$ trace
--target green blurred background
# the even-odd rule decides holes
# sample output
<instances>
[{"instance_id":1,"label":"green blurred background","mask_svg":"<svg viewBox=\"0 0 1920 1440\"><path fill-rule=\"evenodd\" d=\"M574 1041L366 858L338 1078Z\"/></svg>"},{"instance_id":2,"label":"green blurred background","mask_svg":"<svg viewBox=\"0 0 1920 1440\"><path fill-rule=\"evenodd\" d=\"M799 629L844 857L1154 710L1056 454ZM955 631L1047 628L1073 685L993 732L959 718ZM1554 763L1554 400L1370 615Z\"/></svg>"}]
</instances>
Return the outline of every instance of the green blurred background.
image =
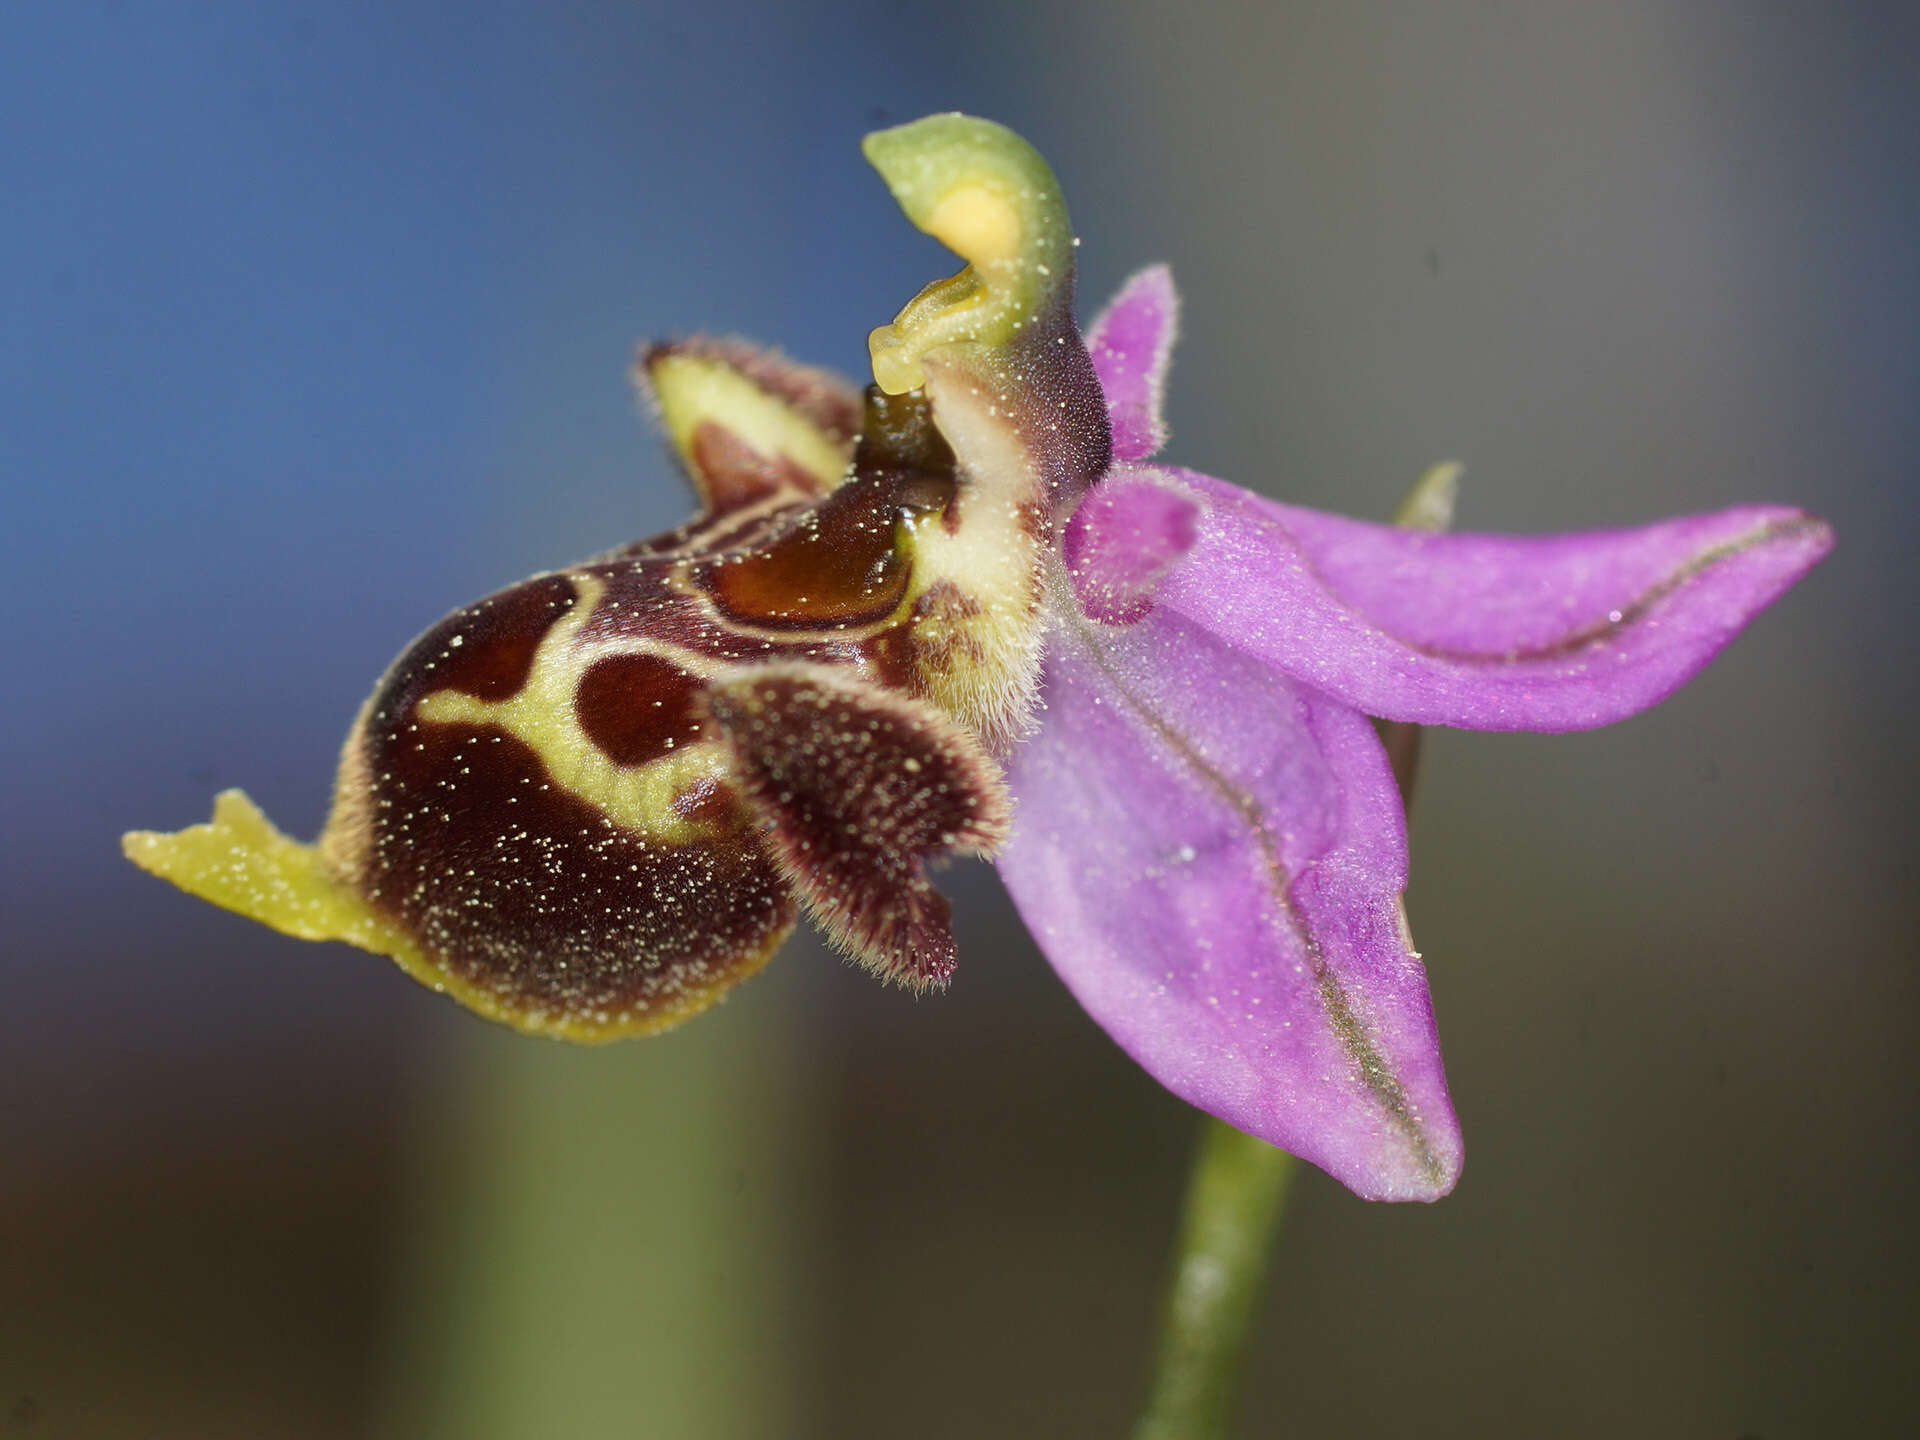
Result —
<instances>
[{"instance_id":1,"label":"green blurred background","mask_svg":"<svg viewBox=\"0 0 1920 1440\"><path fill-rule=\"evenodd\" d=\"M1429 967L1470 1160L1457 1194L1435 1207L1368 1207L1314 1173L1299 1185L1247 1382L1244 1434L1767 1437L1904 1433L1916 1411L1914 622L1920 406L1920 26L1910 5L831 5L27 4L0 16L0 461L13 522L0 535L12 668L0 904L0 1433L59 1437L1114 1437L1137 1405L1193 1116L1136 1071L1070 1004L981 866L950 871L964 965L944 998L886 993L806 940L699 1024L654 1041L580 1052L493 1032L359 952L290 942L180 897L118 861L118 832L201 820L216 789L243 783L291 830L318 826L339 734L388 655L455 603L681 518L678 485L622 387L633 340L698 327L754 334L854 372L867 332L948 261L900 220L855 148L864 130L943 107L989 113L1028 134L1060 172L1082 234L1084 308L1145 260L1171 260L1188 302L1171 403L1174 459L1298 502L1382 517L1429 461L1467 461L1462 527L1538 531L1633 522L1752 499L1797 501L1836 522L1836 555L1680 697L1617 729L1572 737L1431 735L1413 824L1412 918Z\"/></svg>"}]
</instances>

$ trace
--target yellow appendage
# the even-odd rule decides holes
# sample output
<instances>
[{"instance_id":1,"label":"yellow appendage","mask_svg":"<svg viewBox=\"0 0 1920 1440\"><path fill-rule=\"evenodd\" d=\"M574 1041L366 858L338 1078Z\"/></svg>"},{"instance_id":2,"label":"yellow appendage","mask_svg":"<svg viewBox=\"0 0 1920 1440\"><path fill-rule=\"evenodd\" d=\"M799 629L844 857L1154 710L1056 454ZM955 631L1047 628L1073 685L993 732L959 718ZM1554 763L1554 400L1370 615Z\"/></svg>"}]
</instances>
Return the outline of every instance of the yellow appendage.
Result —
<instances>
[{"instance_id":1,"label":"yellow appendage","mask_svg":"<svg viewBox=\"0 0 1920 1440\"><path fill-rule=\"evenodd\" d=\"M217 795L212 820L171 834L138 830L122 837L123 852L138 866L213 904L240 913L289 935L308 940L340 940L399 960L412 971L416 967L400 953L415 948L387 921L330 876L316 846L295 841L281 833L243 791L232 788Z\"/></svg>"},{"instance_id":2,"label":"yellow appendage","mask_svg":"<svg viewBox=\"0 0 1920 1440\"><path fill-rule=\"evenodd\" d=\"M695 993L646 1014L579 1016L518 1010L436 965L406 935L330 875L317 847L290 839L276 828L243 790L229 789L216 796L212 821L172 833L137 831L122 836L123 853L136 865L195 896L297 938L316 941L338 940L394 960L411 978L482 1016L526 1033L590 1044L665 1030L714 1003L721 990ZM764 964L785 936L775 937L739 979Z\"/></svg>"}]
</instances>

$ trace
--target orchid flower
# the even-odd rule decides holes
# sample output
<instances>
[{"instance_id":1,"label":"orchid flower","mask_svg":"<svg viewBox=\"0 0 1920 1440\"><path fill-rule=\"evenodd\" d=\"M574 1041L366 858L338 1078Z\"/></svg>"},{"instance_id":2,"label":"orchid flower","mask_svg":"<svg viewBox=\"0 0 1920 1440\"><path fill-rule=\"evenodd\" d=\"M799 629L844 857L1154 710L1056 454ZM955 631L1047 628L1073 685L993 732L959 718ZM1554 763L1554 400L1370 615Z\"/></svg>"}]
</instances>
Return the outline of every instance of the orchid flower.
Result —
<instances>
[{"instance_id":1,"label":"orchid flower","mask_svg":"<svg viewBox=\"0 0 1920 1440\"><path fill-rule=\"evenodd\" d=\"M1177 301L1165 267L1139 273L1083 337L1073 321L1074 239L1054 175L1024 141L990 122L944 114L869 136L864 148L910 220L967 261L870 336L874 383L864 389L742 342L693 339L648 347L636 370L701 504L683 528L526 581L453 613L414 642L383 676L349 731L326 829L311 846L282 836L239 790L220 795L211 824L126 837L130 858L198 895L300 937L342 940L391 957L416 978L517 1029L586 1042L660 1030L697 1012L770 959L803 912L857 963L916 990L945 985L956 963L949 908L927 869L948 855L992 855L1042 950L1097 1023L1176 1095L1320 1166L1366 1198L1434 1199L1452 1188L1462 1161L1424 970L1405 921L1407 850L1402 802L1370 717L1486 729L1571 730L1620 720L1674 691L1830 548L1828 527L1792 509L1752 506L1625 531L1530 539L1411 532L1297 509L1155 462Z\"/></svg>"}]
</instances>

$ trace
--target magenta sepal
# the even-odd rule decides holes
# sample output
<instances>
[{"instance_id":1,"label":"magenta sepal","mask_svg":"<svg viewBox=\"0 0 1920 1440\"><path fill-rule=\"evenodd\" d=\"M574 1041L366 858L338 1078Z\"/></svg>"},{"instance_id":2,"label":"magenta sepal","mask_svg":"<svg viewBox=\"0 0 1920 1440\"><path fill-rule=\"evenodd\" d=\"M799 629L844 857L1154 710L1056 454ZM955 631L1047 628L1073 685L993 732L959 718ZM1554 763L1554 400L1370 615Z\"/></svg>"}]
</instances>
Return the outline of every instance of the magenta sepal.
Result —
<instances>
[{"instance_id":1,"label":"magenta sepal","mask_svg":"<svg viewBox=\"0 0 1920 1440\"><path fill-rule=\"evenodd\" d=\"M1133 623L1148 614L1163 575L1187 556L1197 542L1204 502L1159 481L1157 471L1120 461L1078 507L1061 534L1060 552L1081 608L1091 619L1112 624Z\"/></svg>"},{"instance_id":2,"label":"magenta sepal","mask_svg":"<svg viewBox=\"0 0 1920 1440\"><path fill-rule=\"evenodd\" d=\"M1832 547L1825 523L1785 507L1745 507L1628 530L1534 538L1413 532L1281 505L1201 474L1144 464L1166 438L1160 409L1177 308L1169 275L1157 266L1134 277L1087 335L1107 398L1117 463L1063 527L1038 733L1013 754L1008 777L1019 806L1013 838L999 863L1010 893L1056 970L1098 1023L1168 1089L1224 1120L1316 1163L1365 1198L1435 1200L1453 1187L1462 1159L1422 962L1412 947L1399 899L1407 878L1403 809L1368 715L1485 729L1571 730L1617 721L1671 694Z\"/></svg>"},{"instance_id":3,"label":"magenta sepal","mask_svg":"<svg viewBox=\"0 0 1920 1440\"><path fill-rule=\"evenodd\" d=\"M1061 538L1067 581L1049 637L1041 731L1012 757L1010 780L1021 809L1000 869L1020 910L1069 988L1109 1034L1174 1093L1244 1130L1315 1162L1367 1199L1437 1199L1453 1186L1461 1156L1423 969L1398 902L1407 878L1403 812L1384 755L1365 715L1493 729L1570 730L1621 718L1669 694L1829 549L1828 527L1793 510L1753 506L1626 531L1530 539L1420 534L1275 504L1193 472L1126 463L1115 467L1072 517Z\"/></svg>"},{"instance_id":4,"label":"magenta sepal","mask_svg":"<svg viewBox=\"0 0 1920 1440\"><path fill-rule=\"evenodd\" d=\"M1150 266L1131 277L1089 329L1084 340L1106 397L1115 460L1143 460L1159 450L1169 435L1163 416L1164 387L1177 332L1178 301L1168 266Z\"/></svg>"},{"instance_id":5,"label":"magenta sepal","mask_svg":"<svg viewBox=\"0 0 1920 1440\"><path fill-rule=\"evenodd\" d=\"M1748 506L1631 529L1538 537L1421 533L1334 516L1266 500L1211 477L1172 468L1133 466L1075 518L1067 533L1084 557L1137 553L1140 533L1164 533L1164 516L1196 507L1191 549L1177 564L1161 563L1151 597L1231 645L1369 714L1389 719L1488 730L1568 731L1612 723L1653 705L1698 673L1755 615L1788 589L1832 547L1827 524L1787 507ZM1075 571L1076 589L1117 615L1107 597L1119 585L1143 609L1142 587L1129 568L1110 579L1085 560Z\"/></svg>"},{"instance_id":6,"label":"magenta sepal","mask_svg":"<svg viewBox=\"0 0 1920 1440\"><path fill-rule=\"evenodd\" d=\"M1175 1094L1245 1130L1311 1160L1368 1199L1436 1199L1452 1187L1460 1166L1460 1136L1444 1080L1424 968L1411 947L1398 898L1407 877L1402 806L1381 746L1364 716L1293 681L1160 608L1133 625L1111 626L1070 614L1050 633L1041 730L1012 756L1008 777L1021 806L999 870L1024 918L1073 994L1123 1048Z\"/></svg>"}]
</instances>

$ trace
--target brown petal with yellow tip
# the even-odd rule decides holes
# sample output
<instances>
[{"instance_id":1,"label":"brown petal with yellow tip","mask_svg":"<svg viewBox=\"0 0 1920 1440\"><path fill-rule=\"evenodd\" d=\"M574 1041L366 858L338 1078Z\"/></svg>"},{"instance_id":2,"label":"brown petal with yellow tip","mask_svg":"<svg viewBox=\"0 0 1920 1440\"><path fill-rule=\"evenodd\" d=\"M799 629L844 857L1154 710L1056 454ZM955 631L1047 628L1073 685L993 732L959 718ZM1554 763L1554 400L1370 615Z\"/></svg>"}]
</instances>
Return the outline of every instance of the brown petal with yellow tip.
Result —
<instances>
[{"instance_id":1,"label":"brown petal with yellow tip","mask_svg":"<svg viewBox=\"0 0 1920 1440\"><path fill-rule=\"evenodd\" d=\"M955 967L950 905L925 877L927 862L948 854L987 854L1003 844L1009 832L1010 804L1001 773L972 734L928 705L866 683L847 673L803 664L775 664L712 687L707 696L710 713L733 746L738 781L767 820L769 851L810 915L835 944L873 972L916 989L944 985Z\"/></svg>"},{"instance_id":2,"label":"brown petal with yellow tip","mask_svg":"<svg viewBox=\"0 0 1920 1440\"><path fill-rule=\"evenodd\" d=\"M739 341L698 337L648 346L635 366L635 380L654 408L709 517L768 502L818 498L836 487L846 472L861 417L861 396L854 386L832 372L798 364L778 352Z\"/></svg>"}]
</instances>

